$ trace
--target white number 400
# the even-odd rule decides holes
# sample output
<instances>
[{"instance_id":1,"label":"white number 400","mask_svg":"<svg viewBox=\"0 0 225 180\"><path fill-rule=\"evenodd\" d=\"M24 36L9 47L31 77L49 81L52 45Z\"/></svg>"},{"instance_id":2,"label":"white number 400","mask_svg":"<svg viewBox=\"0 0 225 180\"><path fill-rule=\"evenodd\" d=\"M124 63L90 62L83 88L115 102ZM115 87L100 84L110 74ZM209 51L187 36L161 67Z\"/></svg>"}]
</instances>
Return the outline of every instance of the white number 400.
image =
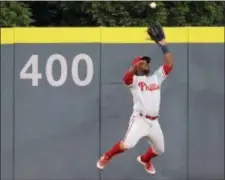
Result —
<instances>
[{"instance_id":1,"label":"white number 400","mask_svg":"<svg viewBox=\"0 0 225 180\"><path fill-rule=\"evenodd\" d=\"M49 84L55 87L57 87L62 86L65 82L67 78L68 71L66 58L60 54L52 54L47 60L46 66L45 69L46 77ZM93 63L91 57L86 54L78 54L78 55L74 57L72 64L72 70L71 68L73 82L74 81L78 86L87 86L91 81L93 77ZM42 78L42 74L38 72L38 55L32 55L27 62L20 72L20 79L31 79L32 81L32 86L38 86L38 80ZM86 61L85 62L87 67L87 71L86 76L84 80L80 80L78 70L79 62L82 60ZM53 71L52 65L53 66L54 61L58 61L60 65L61 69L61 73L59 79L57 80L54 79L52 71ZM27 72L29 68L30 67L32 68L31 73Z\"/></svg>"}]
</instances>

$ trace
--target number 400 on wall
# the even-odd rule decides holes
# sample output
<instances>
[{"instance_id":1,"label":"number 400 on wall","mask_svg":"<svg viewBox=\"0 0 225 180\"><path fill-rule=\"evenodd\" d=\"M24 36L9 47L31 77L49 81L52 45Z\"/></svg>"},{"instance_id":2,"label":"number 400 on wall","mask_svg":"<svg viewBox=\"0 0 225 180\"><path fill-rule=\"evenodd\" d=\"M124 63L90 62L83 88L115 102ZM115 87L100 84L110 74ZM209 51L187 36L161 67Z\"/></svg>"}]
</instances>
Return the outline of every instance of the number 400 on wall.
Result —
<instances>
[{"instance_id":1,"label":"number 400 on wall","mask_svg":"<svg viewBox=\"0 0 225 180\"><path fill-rule=\"evenodd\" d=\"M67 61L66 61L65 57L60 54L53 54L48 57L48 58L46 62L45 71L46 76L48 83L52 86L57 87L61 86L66 82L68 73ZM93 64L92 60L90 56L86 54L79 54L74 57L72 64L71 71L73 82L79 86L87 86L91 81L93 77ZM32 86L38 86L38 83L39 79L42 79L42 73L38 73L38 64L39 58L37 54L31 56L20 72L20 79L31 79L32 81ZM84 80L80 80L78 71L79 63L82 59L86 64L87 70L85 79ZM53 63L57 61L59 62L61 71L60 72L60 77L56 80L54 79L53 74ZM30 74L27 72L30 66L31 66L32 70Z\"/></svg>"}]
</instances>

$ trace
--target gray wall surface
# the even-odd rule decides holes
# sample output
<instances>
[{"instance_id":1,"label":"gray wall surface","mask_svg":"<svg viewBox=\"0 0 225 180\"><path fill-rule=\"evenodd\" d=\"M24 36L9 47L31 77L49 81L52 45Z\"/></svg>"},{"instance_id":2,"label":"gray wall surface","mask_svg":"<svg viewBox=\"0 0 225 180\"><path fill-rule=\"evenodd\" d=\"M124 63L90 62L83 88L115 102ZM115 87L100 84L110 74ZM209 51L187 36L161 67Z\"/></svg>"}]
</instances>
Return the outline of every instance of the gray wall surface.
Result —
<instances>
[{"instance_id":1,"label":"gray wall surface","mask_svg":"<svg viewBox=\"0 0 225 180\"><path fill-rule=\"evenodd\" d=\"M1 54L1 175L2 179L12 179L13 177L13 165L14 159L13 155L14 143L14 135L13 128L14 130L14 125L13 121L14 117L13 113L14 109L13 98L14 100L14 89L13 91L14 85L13 86L14 78L14 68L13 70L14 64L14 56L13 52L14 50L14 46L12 45L5 45L0 48Z\"/></svg>"},{"instance_id":2,"label":"gray wall surface","mask_svg":"<svg viewBox=\"0 0 225 180\"><path fill-rule=\"evenodd\" d=\"M132 109L132 98L128 88L121 84L121 78L135 56L142 55L148 55L152 57L152 71L159 67L162 61L162 53L156 45L149 44L40 44L18 44L14 45L1 45L1 52L1 173L2 179L34 180L59 179L69 180L88 179L100 179L104 180L119 179L155 179L159 180L166 179L170 180L195 178L208 179L224 179L224 44L171 44L170 48L174 57L174 68L162 87L162 98L160 116L160 121L165 137L165 154L155 159L154 163L157 169L157 174L151 178L136 162L136 156L144 152L149 145L144 139L135 147L129 151L114 158L103 172L99 172L96 168L96 162L100 154L104 152L125 135ZM80 86L74 83L72 76L72 66L74 57L84 52L91 57L93 64L93 78L88 86ZM50 72L46 68L49 61L49 56L56 53L61 55L65 58L67 74L65 81L60 87L54 87L48 81ZM42 74L42 79L38 79L38 86L32 86L32 79L20 79L20 71L34 53L38 55L38 63L33 65L33 71L38 67L38 72ZM84 80L88 73L86 64L82 60L78 67L80 80ZM52 74L56 82L60 77L60 63L56 60L52 67ZM32 72L31 66L27 72Z\"/></svg>"}]
</instances>

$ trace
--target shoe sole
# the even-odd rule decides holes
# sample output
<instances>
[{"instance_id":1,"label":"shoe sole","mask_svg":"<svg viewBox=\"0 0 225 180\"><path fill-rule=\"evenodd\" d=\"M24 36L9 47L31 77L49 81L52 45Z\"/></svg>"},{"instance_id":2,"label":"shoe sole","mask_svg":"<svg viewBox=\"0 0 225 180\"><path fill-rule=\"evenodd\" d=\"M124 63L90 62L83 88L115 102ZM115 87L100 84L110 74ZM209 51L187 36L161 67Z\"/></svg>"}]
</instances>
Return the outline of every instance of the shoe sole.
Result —
<instances>
[{"instance_id":1,"label":"shoe sole","mask_svg":"<svg viewBox=\"0 0 225 180\"><path fill-rule=\"evenodd\" d=\"M104 168L104 166L100 166L100 165L98 161L96 165L98 169L103 170Z\"/></svg>"},{"instance_id":2,"label":"shoe sole","mask_svg":"<svg viewBox=\"0 0 225 180\"><path fill-rule=\"evenodd\" d=\"M147 171L145 167L145 162L144 164L141 160L141 156L139 156L138 155L137 160L141 165L143 165L146 172L153 175L157 172L156 171L152 172L153 171Z\"/></svg>"}]
</instances>

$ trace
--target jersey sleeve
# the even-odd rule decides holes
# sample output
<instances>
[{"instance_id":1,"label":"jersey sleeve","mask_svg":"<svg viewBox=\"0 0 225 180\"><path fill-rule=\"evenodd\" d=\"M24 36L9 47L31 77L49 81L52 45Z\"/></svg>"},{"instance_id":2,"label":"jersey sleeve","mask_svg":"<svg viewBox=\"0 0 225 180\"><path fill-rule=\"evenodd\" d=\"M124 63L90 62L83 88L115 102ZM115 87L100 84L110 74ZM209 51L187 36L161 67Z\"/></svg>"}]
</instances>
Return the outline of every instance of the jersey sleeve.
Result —
<instances>
[{"instance_id":1,"label":"jersey sleeve","mask_svg":"<svg viewBox=\"0 0 225 180\"><path fill-rule=\"evenodd\" d=\"M170 67L166 64L162 65L158 70L156 70L155 74L159 82L160 85L166 78L171 71L172 69L172 67Z\"/></svg>"},{"instance_id":2,"label":"jersey sleeve","mask_svg":"<svg viewBox=\"0 0 225 180\"><path fill-rule=\"evenodd\" d=\"M135 76L132 72L128 71L126 71L123 77L123 81L124 85L125 85L129 87L134 87L135 85Z\"/></svg>"}]
</instances>

